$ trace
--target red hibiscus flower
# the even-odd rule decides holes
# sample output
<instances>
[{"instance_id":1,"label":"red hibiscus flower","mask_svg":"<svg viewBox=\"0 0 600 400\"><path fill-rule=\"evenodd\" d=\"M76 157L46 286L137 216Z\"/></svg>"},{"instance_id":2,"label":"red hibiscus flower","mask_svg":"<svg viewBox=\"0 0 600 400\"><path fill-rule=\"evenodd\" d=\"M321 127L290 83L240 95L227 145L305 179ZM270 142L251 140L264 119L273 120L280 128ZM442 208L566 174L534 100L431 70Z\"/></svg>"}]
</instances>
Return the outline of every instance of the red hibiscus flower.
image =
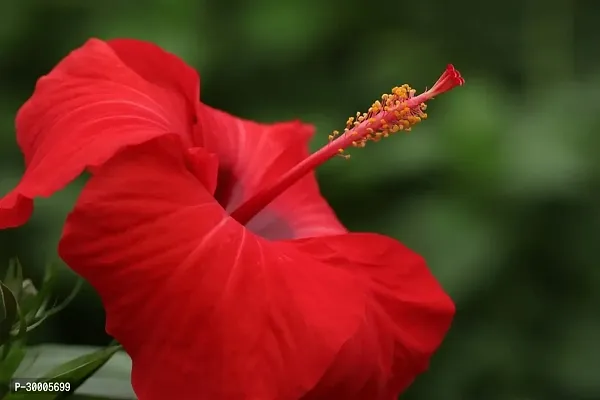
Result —
<instances>
[{"instance_id":1,"label":"red hibiscus flower","mask_svg":"<svg viewBox=\"0 0 600 400\"><path fill-rule=\"evenodd\" d=\"M154 45L132 40L92 40L66 57L50 73L39 80L34 93L17 114L17 141L24 155L27 170L16 188L0 200L0 228L23 225L32 214L32 198L50 196L86 170L92 174L65 224L58 253L70 267L89 281L99 293L107 312L106 330L121 343L133 360L132 384L139 399L223 400L228 399L277 400L392 400L428 367L428 361L450 327L455 306L430 273L421 257L391 238L369 233L348 233L321 196L312 170L350 145L360 147L412 126L426 117L424 101L465 82L451 65L431 89L418 96L406 84L374 103L367 113L350 120L344 134L333 133L329 144L309 157L307 147L313 128L298 122L263 125L234 117L199 102L199 77L188 65Z\"/></svg>"}]
</instances>

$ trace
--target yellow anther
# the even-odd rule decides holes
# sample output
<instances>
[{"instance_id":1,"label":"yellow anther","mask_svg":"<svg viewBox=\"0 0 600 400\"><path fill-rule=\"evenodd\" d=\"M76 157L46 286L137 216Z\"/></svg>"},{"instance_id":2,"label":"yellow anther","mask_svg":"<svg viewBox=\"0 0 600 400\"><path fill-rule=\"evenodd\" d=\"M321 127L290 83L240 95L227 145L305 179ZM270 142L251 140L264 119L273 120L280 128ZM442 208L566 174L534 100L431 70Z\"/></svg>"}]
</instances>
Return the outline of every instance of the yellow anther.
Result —
<instances>
[{"instance_id":1,"label":"yellow anther","mask_svg":"<svg viewBox=\"0 0 600 400\"><path fill-rule=\"evenodd\" d=\"M408 85L404 84L405 85L393 87L391 93L382 95L380 100L374 101L366 113L357 112L355 116L348 118L343 134L349 134L357 137L350 142L353 147L360 148L365 147L368 141L376 142L382 139L401 131L407 132L411 132L411 127L423 121L427 117L425 104L416 104L411 100L415 95L416 91ZM331 142L338 137L339 131L335 131L328 137ZM338 155L349 159L349 155L345 154L343 149L338 149Z\"/></svg>"}]
</instances>

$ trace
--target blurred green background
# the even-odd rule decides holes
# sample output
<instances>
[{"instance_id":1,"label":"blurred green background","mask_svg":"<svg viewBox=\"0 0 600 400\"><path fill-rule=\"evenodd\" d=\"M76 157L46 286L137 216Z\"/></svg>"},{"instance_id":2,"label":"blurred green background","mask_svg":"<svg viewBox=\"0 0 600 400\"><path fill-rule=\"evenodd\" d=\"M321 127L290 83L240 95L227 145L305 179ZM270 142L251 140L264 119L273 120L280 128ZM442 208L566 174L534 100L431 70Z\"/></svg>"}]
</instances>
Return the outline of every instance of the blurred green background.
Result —
<instances>
[{"instance_id":1,"label":"blurred green background","mask_svg":"<svg viewBox=\"0 0 600 400\"><path fill-rule=\"evenodd\" d=\"M374 231L394 236L425 256L432 270L457 302L458 312L452 331L427 372L409 390L403 399L444 400L569 400L600 399L600 268L598 255L600 232L600 59L600 2L563 0L483 2L473 0L401 2L380 2L331 0L173 1L31 1L1 0L0 9L0 195L13 188L24 168L15 140L13 124L15 112L31 93L37 77L48 72L63 56L92 36L101 38L130 37L153 41L182 57L201 72L203 102L238 115L265 122L299 118L318 126L315 148L325 143L331 130L343 128L346 119L397 84L408 83L420 90L432 84L448 63L453 62L467 80L467 85L429 103L429 120L409 134L355 151L351 160L333 159L318 172L323 191L345 224L353 230ZM38 201L34 218L21 229L0 232L0 261L18 254L30 276L39 281L45 262L56 259L56 246L64 218L79 191L80 182L49 199ZM35 341L81 344L107 344L103 312L97 295L87 287L72 305L37 331ZM64 294L73 285L73 276L65 269Z\"/></svg>"}]
</instances>

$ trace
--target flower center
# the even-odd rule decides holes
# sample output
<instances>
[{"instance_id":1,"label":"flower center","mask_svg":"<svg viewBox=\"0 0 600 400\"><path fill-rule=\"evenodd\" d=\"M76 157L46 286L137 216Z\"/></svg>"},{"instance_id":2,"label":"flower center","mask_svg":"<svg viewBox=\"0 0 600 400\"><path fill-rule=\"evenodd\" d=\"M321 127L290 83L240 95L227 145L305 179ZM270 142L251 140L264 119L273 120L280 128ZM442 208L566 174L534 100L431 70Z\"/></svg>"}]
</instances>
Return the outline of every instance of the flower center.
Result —
<instances>
[{"instance_id":1,"label":"flower center","mask_svg":"<svg viewBox=\"0 0 600 400\"><path fill-rule=\"evenodd\" d=\"M365 147L369 141L376 142L393 134L402 131L409 132L413 126L427 118L425 102L442 93L464 84L464 80L459 72L452 65L448 65L445 71L435 84L430 89L416 96L416 91L406 84L392 89L391 94L384 94L380 100L375 101L366 113L359 113L348 119L345 130L341 135L337 130L329 136L329 143L303 160L284 174L270 186L250 198L231 213L232 217L242 224L246 224L278 196L305 175L328 160L336 156L341 156L347 159L351 157L344 152L349 147Z\"/></svg>"}]
</instances>

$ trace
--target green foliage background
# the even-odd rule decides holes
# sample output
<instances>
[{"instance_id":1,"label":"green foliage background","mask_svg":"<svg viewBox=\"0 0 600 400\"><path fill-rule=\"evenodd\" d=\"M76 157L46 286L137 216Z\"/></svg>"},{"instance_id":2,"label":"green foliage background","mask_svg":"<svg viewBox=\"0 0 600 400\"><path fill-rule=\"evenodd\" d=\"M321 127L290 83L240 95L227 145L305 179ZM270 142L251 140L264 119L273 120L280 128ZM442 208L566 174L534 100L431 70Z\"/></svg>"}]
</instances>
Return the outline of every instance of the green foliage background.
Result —
<instances>
[{"instance_id":1,"label":"green foliage background","mask_svg":"<svg viewBox=\"0 0 600 400\"><path fill-rule=\"evenodd\" d=\"M467 85L430 103L428 121L409 134L354 152L352 160L334 159L318 172L323 190L343 221L353 230L376 231L394 236L425 256L435 274L457 302L458 313L453 329L427 373L402 398L427 400L600 399L600 271L597 252L600 235L600 76L599 27L600 3L569 0L481 2L474 0L399 2L371 2L364 0L321 0L147 1L1 0L0 7L0 195L13 188L24 168L14 139L13 120L18 107L31 93L36 79L89 37L132 37L154 41L183 58L201 72L203 101L238 115L264 122L300 118L319 127L314 147L324 144L329 131L342 128L347 117L368 107L372 101L393 86L407 82L420 89L433 83L449 61L456 65L467 79ZM55 249L63 221L78 192L79 182L50 199L38 201L34 218L24 228L0 232L0 261L17 254L25 266L40 266L25 272L38 279L45 262L56 257ZM35 340L79 344L106 344L102 308L96 295L88 288L68 309L45 324L38 332ZM65 294L72 285L72 277L65 272Z\"/></svg>"}]
</instances>

